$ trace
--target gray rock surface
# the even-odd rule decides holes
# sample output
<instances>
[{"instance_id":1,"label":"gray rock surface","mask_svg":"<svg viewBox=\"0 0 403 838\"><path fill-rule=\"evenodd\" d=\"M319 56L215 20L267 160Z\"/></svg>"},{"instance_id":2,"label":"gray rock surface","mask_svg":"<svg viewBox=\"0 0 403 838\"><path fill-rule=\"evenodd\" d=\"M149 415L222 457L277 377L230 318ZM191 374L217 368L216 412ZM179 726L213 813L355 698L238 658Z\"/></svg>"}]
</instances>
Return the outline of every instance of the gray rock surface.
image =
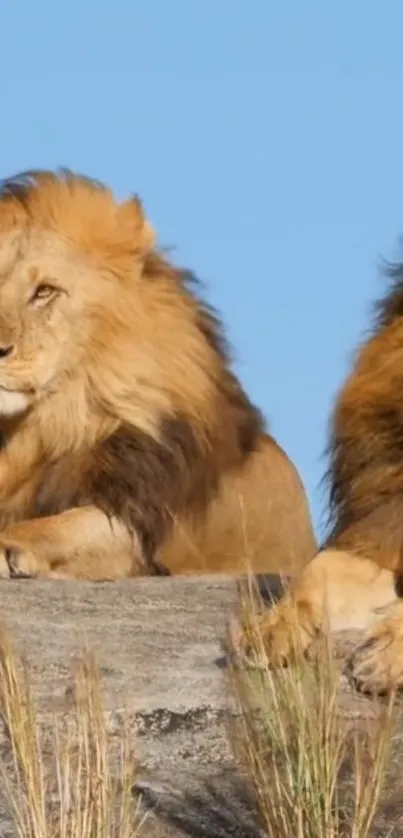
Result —
<instances>
[{"instance_id":1,"label":"gray rock surface","mask_svg":"<svg viewBox=\"0 0 403 838\"><path fill-rule=\"evenodd\" d=\"M18 650L29 662L34 690L43 718L65 706L66 688L74 659L87 647L95 654L101 672L104 702L112 735L124 713L132 729L140 766L139 783L145 805L156 808L142 831L147 838L159 838L184 835L217 837L234 835L255 838L261 834L245 783L234 763L228 733L228 720L233 712L225 668L220 664L227 620L236 607L238 599L236 581L227 578L206 577L200 578L155 578L103 584L63 581L5 581L0 583L0 616L11 630ZM366 699L353 695L347 684L343 692L346 715L364 717L372 712ZM3 814L2 830L7 833L6 814Z\"/></svg>"}]
</instances>

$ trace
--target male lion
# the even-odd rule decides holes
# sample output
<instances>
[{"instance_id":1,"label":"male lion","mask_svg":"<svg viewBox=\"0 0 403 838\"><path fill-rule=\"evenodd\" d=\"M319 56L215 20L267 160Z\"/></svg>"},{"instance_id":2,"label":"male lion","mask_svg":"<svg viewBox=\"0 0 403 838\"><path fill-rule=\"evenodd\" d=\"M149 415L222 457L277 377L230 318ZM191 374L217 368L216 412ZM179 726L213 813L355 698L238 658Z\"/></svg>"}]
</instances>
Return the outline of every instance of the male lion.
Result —
<instances>
[{"instance_id":1,"label":"male lion","mask_svg":"<svg viewBox=\"0 0 403 838\"><path fill-rule=\"evenodd\" d=\"M269 658L275 664L283 663L298 650L305 650L317 632L326 629L360 628L367 630L363 640L350 660L348 669L358 688L363 691L384 693L403 685L403 599L398 600L403 588L403 263L388 270L390 285L387 294L376 304L374 328L368 339L358 351L353 368L336 401L329 445L330 465L327 475L330 491L330 531L321 551L305 568L278 605L262 615L260 627ZM237 641L247 655L249 650L248 628Z\"/></svg>"},{"instance_id":2,"label":"male lion","mask_svg":"<svg viewBox=\"0 0 403 838\"><path fill-rule=\"evenodd\" d=\"M153 232L136 197L119 204L104 185L66 171L56 173L31 171L0 183L0 501L1 505L0 576L67 577L108 580L148 573L238 572L242 569L291 571L311 559L317 550L304 489L292 463L265 430L261 414L249 401L230 366L221 326L213 311L198 299L191 276L173 267L155 247Z\"/></svg>"}]
</instances>

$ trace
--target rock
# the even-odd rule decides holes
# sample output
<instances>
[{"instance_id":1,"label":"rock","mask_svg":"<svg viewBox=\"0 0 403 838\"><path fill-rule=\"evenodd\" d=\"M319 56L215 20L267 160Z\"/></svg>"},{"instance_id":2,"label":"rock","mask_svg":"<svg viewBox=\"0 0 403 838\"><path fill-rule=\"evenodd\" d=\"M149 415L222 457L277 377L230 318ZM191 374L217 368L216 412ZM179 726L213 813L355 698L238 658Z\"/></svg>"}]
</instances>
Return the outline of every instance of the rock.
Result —
<instances>
[{"instance_id":1,"label":"rock","mask_svg":"<svg viewBox=\"0 0 403 838\"><path fill-rule=\"evenodd\" d=\"M141 832L148 838L188 835L216 838L232 835L241 838L258 838L261 834L254 807L246 783L234 761L228 733L228 723L234 710L223 661L222 646L228 619L238 605L237 581L223 577L141 579L116 583L95 584L69 581L4 581L0 583L1 616L15 639L17 649L28 662L32 673L32 683L40 714L45 721L64 706L72 663L85 647L95 654L101 673L104 702L111 734L116 731L124 713L132 732L140 766L137 788L141 791L144 805L155 809ZM343 712L369 718L373 707L367 699L355 695L346 682L342 689L345 705ZM2 830L7 834L7 814L3 812ZM342 656L343 644L337 654Z\"/></svg>"}]
</instances>

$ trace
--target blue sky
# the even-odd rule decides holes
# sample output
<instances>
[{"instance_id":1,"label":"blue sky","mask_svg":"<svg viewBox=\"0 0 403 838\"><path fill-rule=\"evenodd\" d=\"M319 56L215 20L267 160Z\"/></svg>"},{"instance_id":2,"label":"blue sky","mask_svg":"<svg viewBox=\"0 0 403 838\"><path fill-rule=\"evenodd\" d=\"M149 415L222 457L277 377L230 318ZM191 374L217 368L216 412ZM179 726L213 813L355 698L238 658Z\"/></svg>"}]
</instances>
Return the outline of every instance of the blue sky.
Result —
<instances>
[{"instance_id":1,"label":"blue sky","mask_svg":"<svg viewBox=\"0 0 403 838\"><path fill-rule=\"evenodd\" d=\"M208 297L221 310L237 355L237 369L249 392L266 413L273 433L295 462L308 491L316 527L320 526L325 502L319 487L329 412L353 350L368 323L371 301L383 288L377 269L381 257L396 257L399 236L403 233L403 60L402 56L403 6L398 0L358 0L273 2L269 0L116 0L112 3L71 0L63 5L52 0L11 0L0 9L2 101L0 177L30 167L65 165L108 182L120 196L138 190L159 233L160 244L176 246L176 259L198 273L207 286Z\"/></svg>"}]
</instances>

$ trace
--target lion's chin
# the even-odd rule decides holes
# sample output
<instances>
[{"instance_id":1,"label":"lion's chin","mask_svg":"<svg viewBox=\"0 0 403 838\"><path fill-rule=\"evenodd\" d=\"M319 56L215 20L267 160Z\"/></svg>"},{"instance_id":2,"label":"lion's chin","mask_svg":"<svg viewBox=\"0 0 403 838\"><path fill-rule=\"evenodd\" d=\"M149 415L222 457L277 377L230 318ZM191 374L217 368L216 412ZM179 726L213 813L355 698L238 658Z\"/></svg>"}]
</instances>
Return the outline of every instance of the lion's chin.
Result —
<instances>
[{"instance_id":1,"label":"lion's chin","mask_svg":"<svg viewBox=\"0 0 403 838\"><path fill-rule=\"evenodd\" d=\"M0 416L10 418L26 411L29 406L30 402L27 394L21 391L3 389L0 385Z\"/></svg>"}]
</instances>

